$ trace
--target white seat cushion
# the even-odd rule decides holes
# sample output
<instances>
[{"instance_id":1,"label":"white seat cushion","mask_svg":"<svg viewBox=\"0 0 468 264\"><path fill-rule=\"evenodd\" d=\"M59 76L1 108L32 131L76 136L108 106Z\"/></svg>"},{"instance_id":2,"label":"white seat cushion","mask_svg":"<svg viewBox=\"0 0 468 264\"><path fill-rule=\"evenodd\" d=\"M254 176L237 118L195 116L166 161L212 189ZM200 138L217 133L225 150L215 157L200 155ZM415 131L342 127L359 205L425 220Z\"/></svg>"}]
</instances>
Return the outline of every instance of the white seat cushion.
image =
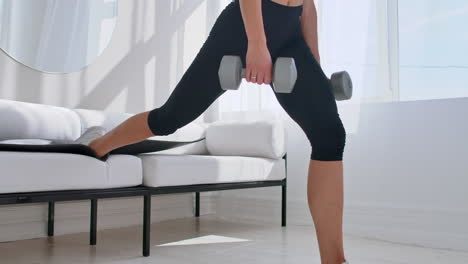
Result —
<instances>
[{"instance_id":1,"label":"white seat cushion","mask_svg":"<svg viewBox=\"0 0 468 264\"><path fill-rule=\"evenodd\" d=\"M203 184L240 182L276 180L280 180L285 178L285 168L283 159L273 159L253 157L229 156L191 155L164 155L154 154L152 155L140 155L143 165L143 184L152 187Z\"/></svg>"},{"instance_id":2,"label":"white seat cushion","mask_svg":"<svg viewBox=\"0 0 468 264\"><path fill-rule=\"evenodd\" d=\"M111 155L106 163L87 156L71 154L53 153L11 152L0 151L0 168L2 168L0 175L0 193L30 192L43 191L112 188L136 186L142 184L142 172L141 161L138 157L125 155Z\"/></svg>"}]
</instances>

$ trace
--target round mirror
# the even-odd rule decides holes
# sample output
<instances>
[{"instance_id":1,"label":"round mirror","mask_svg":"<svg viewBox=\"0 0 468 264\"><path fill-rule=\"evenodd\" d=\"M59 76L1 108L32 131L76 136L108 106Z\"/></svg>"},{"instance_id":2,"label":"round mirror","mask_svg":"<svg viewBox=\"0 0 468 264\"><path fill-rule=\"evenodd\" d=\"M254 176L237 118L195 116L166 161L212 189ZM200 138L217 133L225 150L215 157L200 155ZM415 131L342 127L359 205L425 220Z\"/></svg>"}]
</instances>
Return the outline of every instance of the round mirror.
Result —
<instances>
[{"instance_id":1,"label":"round mirror","mask_svg":"<svg viewBox=\"0 0 468 264\"><path fill-rule=\"evenodd\" d=\"M109 44L116 24L117 10L117 0L0 0L0 48L17 61L36 70L52 73L63 73L76 72L93 62Z\"/></svg>"}]
</instances>

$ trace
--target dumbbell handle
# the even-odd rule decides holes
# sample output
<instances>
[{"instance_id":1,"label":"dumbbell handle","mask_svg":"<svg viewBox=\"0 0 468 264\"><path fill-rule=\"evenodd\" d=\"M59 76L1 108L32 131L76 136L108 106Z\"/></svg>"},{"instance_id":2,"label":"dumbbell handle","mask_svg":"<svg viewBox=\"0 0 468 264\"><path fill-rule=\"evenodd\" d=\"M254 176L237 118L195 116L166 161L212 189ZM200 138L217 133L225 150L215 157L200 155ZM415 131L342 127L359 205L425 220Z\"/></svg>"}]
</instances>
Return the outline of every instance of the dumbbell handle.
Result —
<instances>
[{"instance_id":1,"label":"dumbbell handle","mask_svg":"<svg viewBox=\"0 0 468 264\"><path fill-rule=\"evenodd\" d=\"M242 68L241 73L241 78L246 78L246 69L244 68Z\"/></svg>"},{"instance_id":2,"label":"dumbbell handle","mask_svg":"<svg viewBox=\"0 0 468 264\"><path fill-rule=\"evenodd\" d=\"M241 73L241 78L246 78L246 69L244 68L242 68Z\"/></svg>"},{"instance_id":3,"label":"dumbbell handle","mask_svg":"<svg viewBox=\"0 0 468 264\"><path fill-rule=\"evenodd\" d=\"M245 80L246 76L246 69L244 68L242 68L241 73L241 78L244 78Z\"/></svg>"},{"instance_id":4,"label":"dumbbell handle","mask_svg":"<svg viewBox=\"0 0 468 264\"><path fill-rule=\"evenodd\" d=\"M241 73L241 78L246 78L246 69L244 68L242 68Z\"/></svg>"}]
</instances>

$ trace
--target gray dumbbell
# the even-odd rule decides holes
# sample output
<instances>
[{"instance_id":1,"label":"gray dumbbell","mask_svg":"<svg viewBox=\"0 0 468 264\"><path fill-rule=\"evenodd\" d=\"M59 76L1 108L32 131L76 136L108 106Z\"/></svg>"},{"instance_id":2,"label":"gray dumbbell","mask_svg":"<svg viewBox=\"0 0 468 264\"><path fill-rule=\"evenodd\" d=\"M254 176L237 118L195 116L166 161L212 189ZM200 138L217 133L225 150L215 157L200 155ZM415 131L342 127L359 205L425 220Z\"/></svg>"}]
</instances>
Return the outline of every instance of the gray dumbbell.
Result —
<instances>
[{"instance_id":1,"label":"gray dumbbell","mask_svg":"<svg viewBox=\"0 0 468 264\"><path fill-rule=\"evenodd\" d=\"M343 72L339 72L332 74L330 81L335 99L339 101L351 99L353 91L353 87L352 80L350 76L347 71L341 71Z\"/></svg>"},{"instance_id":2,"label":"gray dumbbell","mask_svg":"<svg viewBox=\"0 0 468 264\"><path fill-rule=\"evenodd\" d=\"M291 93L297 79L297 71L294 60L293 58L279 57L276 61L274 67L272 80L274 92L281 93ZM236 56L223 56L219 69L218 74L221 86L223 90L238 90L242 80L245 77L245 68L241 68L243 67L240 57Z\"/></svg>"}]
</instances>

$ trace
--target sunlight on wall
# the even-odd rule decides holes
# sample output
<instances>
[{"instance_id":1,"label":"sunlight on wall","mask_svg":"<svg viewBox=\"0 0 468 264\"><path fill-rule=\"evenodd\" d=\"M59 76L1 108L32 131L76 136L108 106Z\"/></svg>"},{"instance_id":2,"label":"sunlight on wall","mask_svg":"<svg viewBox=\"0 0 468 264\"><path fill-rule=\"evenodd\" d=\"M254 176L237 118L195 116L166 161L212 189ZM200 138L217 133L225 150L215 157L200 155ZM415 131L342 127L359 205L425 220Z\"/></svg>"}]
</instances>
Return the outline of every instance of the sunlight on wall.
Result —
<instances>
[{"instance_id":1,"label":"sunlight on wall","mask_svg":"<svg viewBox=\"0 0 468 264\"><path fill-rule=\"evenodd\" d=\"M129 93L128 88L124 88L114 97L112 101L104 110L110 111L114 111L114 109L126 109L127 107L127 102L129 95Z\"/></svg>"},{"instance_id":2,"label":"sunlight on wall","mask_svg":"<svg viewBox=\"0 0 468 264\"><path fill-rule=\"evenodd\" d=\"M144 76L145 78L145 108L149 109L153 107L154 107L155 90L153 85L155 82L155 77L154 73L156 70L156 58L152 57L145 66L145 72Z\"/></svg>"},{"instance_id":3,"label":"sunlight on wall","mask_svg":"<svg viewBox=\"0 0 468 264\"><path fill-rule=\"evenodd\" d=\"M206 5L208 4L204 0L192 13L187 19L184 24L184 48L183 46L184 53L183 64L185 70L189 66L198 52L202 45L205 41L209 33L205 32L207 15L206 10L207 10Z\"/></svg>"}]
</instances>

